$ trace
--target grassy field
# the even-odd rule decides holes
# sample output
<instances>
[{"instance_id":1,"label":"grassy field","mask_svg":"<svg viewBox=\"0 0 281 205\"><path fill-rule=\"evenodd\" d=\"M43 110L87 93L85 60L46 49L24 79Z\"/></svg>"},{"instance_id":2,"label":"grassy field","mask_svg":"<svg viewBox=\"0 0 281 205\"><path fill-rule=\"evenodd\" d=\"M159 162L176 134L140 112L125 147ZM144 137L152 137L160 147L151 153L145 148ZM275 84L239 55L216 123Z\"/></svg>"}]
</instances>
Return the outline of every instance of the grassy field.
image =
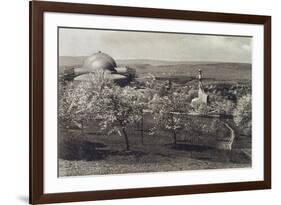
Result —
<instances>
[{"instance_id":1,"label":"grassy field","mask_svg":"<svg viewBox=\"0 0 281 205\"><path fill-rule=\"evenodd\" d=\"M129 130L129 135L131 151L125 151L125 146L123 137L118 135L112 135L108 136L104 133L97 131L96 123L92 123L89 127L83 137L78 129L60 129L59 146L59 176L95 175L146 172L175 171L188 170L213 169L234 168L251 167L251 159L243 151L243 149L251 148L250 138L247 136L239 136L235 142L234 149L230 151L216 149L210 146L202 145L201 144L208 141L209 145L214 144L218 136L228 139L229 133L225 130L221 129L212 133L205 133L199 130L190 132L181 132L179 137L178 146L172 145L172 139L169 133L164 131L151 136L146 132L144 138L144 144L141 143L141 133L135 128L131 127ZM150 126L148 122L145 126Z\"/></svg>"}]
</instances>

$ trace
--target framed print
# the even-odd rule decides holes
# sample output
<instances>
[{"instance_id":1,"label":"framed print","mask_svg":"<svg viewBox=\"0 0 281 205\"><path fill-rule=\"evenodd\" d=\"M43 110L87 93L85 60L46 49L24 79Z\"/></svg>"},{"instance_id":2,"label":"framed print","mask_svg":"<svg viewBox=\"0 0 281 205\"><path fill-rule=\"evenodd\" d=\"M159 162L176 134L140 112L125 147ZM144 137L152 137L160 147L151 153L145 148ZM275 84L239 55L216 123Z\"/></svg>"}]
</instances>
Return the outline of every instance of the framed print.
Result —
<instances>
[{"instance_id":1,"label":"framed print","mask_svg":"<svg viewBox=\"0 0 281 205\"><path fill-rule=\"evenodd\" d=\"M271 16L266 16L158 9L50 2L30 1L30 204L37 204L113 199L248 190L271 188Z\"/></svg>"}]
</instances>

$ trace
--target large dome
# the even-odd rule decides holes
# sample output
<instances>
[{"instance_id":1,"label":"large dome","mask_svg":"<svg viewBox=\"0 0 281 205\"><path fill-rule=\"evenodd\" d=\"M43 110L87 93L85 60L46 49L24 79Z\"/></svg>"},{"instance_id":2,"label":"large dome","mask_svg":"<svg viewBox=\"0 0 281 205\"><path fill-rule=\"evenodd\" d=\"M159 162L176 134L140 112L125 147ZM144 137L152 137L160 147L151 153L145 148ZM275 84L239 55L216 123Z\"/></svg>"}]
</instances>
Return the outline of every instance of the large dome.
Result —
<instances>
[{"instance_id":1,"label":"large dome","mask_svg":"<svg viewBox=\"0 0 281 205\"><path fill-rule=\"evenodd\" d=\"M111 57L107 54L100 52L98 52L86 58L83 65L83 68L90 71L90 72L93 71L101 70L108 71L111 73L116 73L115 67L116 69L116 63L112 57Z\"/></svg>"}]
</instances>

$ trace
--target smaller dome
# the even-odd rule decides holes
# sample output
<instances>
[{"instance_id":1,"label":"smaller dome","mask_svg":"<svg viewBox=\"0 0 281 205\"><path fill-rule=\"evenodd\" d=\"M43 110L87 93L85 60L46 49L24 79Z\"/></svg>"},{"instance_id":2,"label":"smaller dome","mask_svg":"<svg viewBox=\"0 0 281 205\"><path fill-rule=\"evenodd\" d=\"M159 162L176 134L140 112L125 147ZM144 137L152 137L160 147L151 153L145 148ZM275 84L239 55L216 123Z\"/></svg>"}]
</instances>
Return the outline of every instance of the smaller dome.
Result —
<instances>
[{"instance_id":1,"label":"smaller dome","mask_svg":"<svg viewBox=\"0 0 281 205\"><path fill-rule=\"evenodd\" d=\"M106 74L106 78L114 81L126 80L127 78L126 76L118 74ZM92 79L89 73L85 73L87 74L80 75L74 78L75 81L91 81Z\"/></svg>"},{"instance_id":2,"label":"smaller dome","mask_svg":"<svg viewBox=\"0 0 281 205\"><path fill-rule=\"evenodd\" d=\"M83 65L83 68L89 71L89 72L99 70L109 71L111 73L116 73L116 72L115 68L117 67L116 63L112 57L105 53L99 51L98 53L94 53L94 54L86 58Z\"/></svg>"}]
</instances>

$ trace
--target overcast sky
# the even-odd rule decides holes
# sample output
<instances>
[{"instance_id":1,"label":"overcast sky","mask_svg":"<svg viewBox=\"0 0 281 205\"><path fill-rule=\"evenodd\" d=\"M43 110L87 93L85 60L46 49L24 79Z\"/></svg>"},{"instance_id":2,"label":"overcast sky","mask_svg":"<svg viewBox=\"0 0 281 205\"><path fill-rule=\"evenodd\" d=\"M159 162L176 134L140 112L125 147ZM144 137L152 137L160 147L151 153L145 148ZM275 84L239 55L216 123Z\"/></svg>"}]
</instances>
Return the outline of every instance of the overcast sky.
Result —
<instances>
[{"instance_id":1,"label":"overcast sky","mask_svg":"<svg viewBox=\"0 0 281 205\"><path fill-rule=\"evenodd\" d=\"M79 29L59 28L59 56L88 56L96 52L101 51L107 53L115 59L150 59L174 61L207 61L230 62L251 62L251 38L249 37L220 36L202 35L160 33L142 32L114 31L87 29Z\"/></svg>"}]
</instances>

